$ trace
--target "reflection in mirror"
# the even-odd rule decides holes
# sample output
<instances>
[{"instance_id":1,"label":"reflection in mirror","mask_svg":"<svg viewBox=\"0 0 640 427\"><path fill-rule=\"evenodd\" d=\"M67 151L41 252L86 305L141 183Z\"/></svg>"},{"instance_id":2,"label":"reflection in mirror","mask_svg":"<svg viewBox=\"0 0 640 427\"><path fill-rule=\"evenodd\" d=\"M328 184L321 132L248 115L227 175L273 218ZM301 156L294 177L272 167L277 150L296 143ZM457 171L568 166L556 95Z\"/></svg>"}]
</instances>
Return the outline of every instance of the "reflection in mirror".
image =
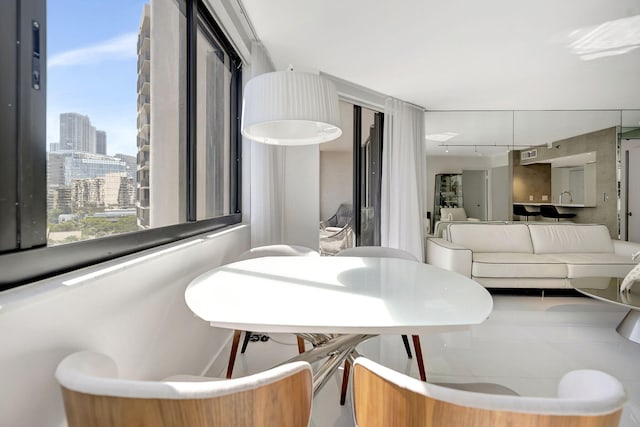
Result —
<instances>
[{"instance_id":1,"label":"reflection in mirror","mask_svg":"<svg viewBox=\"0 0 640 427\"><path fill-rule=\"evenodd\" d=\"M615 125L604 129L576 135L556 141L550 141L529 151L536 153L523 156L524 151L514 151L512 158L513 166L513 202L530 202L540 204L555 204L560 211L576 214L571 220L578 223L597 223L606 225L612 237L618 236L617 164L616 158L618 129ZM576 114L576 129L584 130L588 128L587 118L596 120L591 111L584 115ZM587 164L586 171L583 164L570 163L572 159L580 159L588 155L589 152L598 160ZM572 166L560 171L556 168L554 175L551 166L554 160ZM571 202L578 187L582 189L582 203ZM610 124L602 116L599 123L595 123L591 126ZM589 190L584 194L585 182ZM570 179L574 180L572 192Z\"/></svg>"},{"instance_id":2,"label":"reflection in mirror","mask_svg":"<svg viewBox=\"0 0 640 427\"><path fill-rule=\"evenodd\" d=\"M620 208L619 212L620 226L620 234L622 239L636 242L640 242L640 192L637 191L637 183L640 182L640 110L622 111L622 131L620 139L620 151L619 155L620 165L620 172L619 176L620 186Z\"/></svg>"},{"instance_id":3,"label":"reflection in mirror","mask_svg":"<svg viewBox=\"0 0 640 427\"><path fill-rule=\"evenodd\" d=\"M640 154L640 110L517 111L429 111L425 113L428 181L427 188L430 193L435 187L435 174L460 173L464 170L486 170L488 178L487 220L513 219L511 204L518 202L533 204L580 205L559 208L576 214L574 222L606 224L612 236L617 238L621 226L630 218L640 218L640 213L634 217L625 215L620 223L619 205L624 207L624 174L619 173L624 159L620 149L621 144L637 144ZM535 152L535 156L521 161L521 152ZM429 206L434 206L434 194L427 194ZM524 180L519 174L525 166L529 168ZM533 173L535 168L547 170L542 174ZM538 183L530 188L527 183ZM593 156L593 161L586 156Z\"/></svg>"}]
</instances>

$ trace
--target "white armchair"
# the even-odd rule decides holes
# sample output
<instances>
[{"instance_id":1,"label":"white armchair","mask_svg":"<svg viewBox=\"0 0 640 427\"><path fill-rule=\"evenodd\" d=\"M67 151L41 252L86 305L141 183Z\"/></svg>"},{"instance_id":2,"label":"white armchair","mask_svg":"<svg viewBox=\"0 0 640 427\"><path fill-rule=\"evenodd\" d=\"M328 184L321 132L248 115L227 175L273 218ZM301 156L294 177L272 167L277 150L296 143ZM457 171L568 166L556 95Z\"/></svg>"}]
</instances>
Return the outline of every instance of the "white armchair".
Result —
<instances>
[{"instance_id":1,"label":"white armchair","mask_svg":"<svg viewBox=\"0 0 640 427\"><path fill-rule=\"evenodd\" d=\"M460 207L452 208L448 208L442 207L440 211L441 215L441 221L477 221L480 219L468 217L467 216L465 209Z\"/></svg>"},{"instance_id":2,"label":"white armchair","mask_svg":"<svg viewBox=\"0 0 640 427\"><path fill-rule=\"evenodd\" d=\"M110 427L115 426L164 427L176 426L189 427L238 426L265 427L275 425L297 427L309 426L312 401L312 367L306 362L294 362L241 378L228 380L188 376L174 376L162 381L150 381L121 378L118 374L118 367L113 359L104 354L88 351L81 351L67 356L57 367L55 376L61 388L68 425L72 427Z\"/></svg>"},{"instance_id":3,"label":"white armchair","mask_svg":"<svg viewBox=\"0 0 640 427\"><path fill-rule=\"evenodd\" d=\"M353 395L355 424L360 427L379 427L391 425L476 427L481 426L503 427L512 426L618 426L626 396L623 386L616 378L598 370L575 370L564 375L560 380L556 397L528 397L474 392L423 382L387 368L360 356L355 362Z\"/></svg>"},{"instance_id":4,"label":"white armchair","mask_svg":"<svg viewBox=\"0 0 640 427\"><path fill-rule=\"evenodd\" d=\"M320 222L319 239L320 253L323 255L335 255L343 249L353 247L354 243L353 218L353 209L351 204L345 203L341 203L335 214L326 220Z\"/></svg>"}]
</instances>

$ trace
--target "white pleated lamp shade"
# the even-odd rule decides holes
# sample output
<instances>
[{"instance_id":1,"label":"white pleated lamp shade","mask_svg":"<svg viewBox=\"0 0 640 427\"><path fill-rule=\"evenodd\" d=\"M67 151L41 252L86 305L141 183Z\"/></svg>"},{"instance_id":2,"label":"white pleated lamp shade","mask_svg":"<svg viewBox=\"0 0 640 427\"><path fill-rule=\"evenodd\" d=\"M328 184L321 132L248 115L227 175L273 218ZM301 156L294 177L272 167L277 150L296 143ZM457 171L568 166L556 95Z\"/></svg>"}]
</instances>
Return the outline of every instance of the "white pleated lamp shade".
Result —
<instances>
[{"instance_id":1,"label":"white pleated lamp shade","mask_svg":"<svg viewBox=\"0 0 640 427\"><path fill-rule=\"evenodd\" d=\"M305 145L318 144L336 139L342 134L337 91L333 83L318 75L303 72L289 71L282 71L262 74L250 80L245 87L244 93L242 119L242 134L249 139L264 143L278 145Z\"/></svg>"}]
</instances>

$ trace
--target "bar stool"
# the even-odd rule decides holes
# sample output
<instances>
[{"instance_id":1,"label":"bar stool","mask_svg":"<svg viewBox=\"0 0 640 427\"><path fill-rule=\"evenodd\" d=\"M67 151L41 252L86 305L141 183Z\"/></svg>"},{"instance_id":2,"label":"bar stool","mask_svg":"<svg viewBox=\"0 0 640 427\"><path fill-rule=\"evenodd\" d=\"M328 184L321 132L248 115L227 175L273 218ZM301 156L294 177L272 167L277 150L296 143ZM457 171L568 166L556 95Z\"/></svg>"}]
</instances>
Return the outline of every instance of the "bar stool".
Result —
<instances>
[{"instance_id":1,"label":"bar stool","mask_svg":"<svg viewBox=\"0 0 640 427\"><path fill-rule=\"evenodd\" d=\"M539 211L531 211L527 209L527 207L521 204L514 204L513 207L513 214L522 217L523 215L526 219L527 222L529 216L537 216L541 214L541 212Z\"/></svg>"},{"instance_id":2,"label":"bar stool","mask_svg":"<svg viewBox=\"0 0 640 427\"><path fill-rule=\"evenodd\" d=\"M574 213L559 213L555 206L551 205L540 205L540 212L543 217L550 218L554 218L557 222L562 218L572 218L577 215Z\"/></svg>"}]
</instances>

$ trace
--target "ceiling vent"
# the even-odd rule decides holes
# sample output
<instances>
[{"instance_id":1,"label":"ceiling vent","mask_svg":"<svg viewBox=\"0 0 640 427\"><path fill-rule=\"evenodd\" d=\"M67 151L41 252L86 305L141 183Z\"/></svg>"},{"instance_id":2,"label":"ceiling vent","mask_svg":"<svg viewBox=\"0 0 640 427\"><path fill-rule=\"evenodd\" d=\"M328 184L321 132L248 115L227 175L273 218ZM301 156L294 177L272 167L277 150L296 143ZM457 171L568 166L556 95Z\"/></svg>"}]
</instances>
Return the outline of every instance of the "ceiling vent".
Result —
<instances>
[{"instance_id":1,"label":"ceiling vent","mask_svg":"<svg viewBox=\"0 0 640 427\"><path fill-rule=\"evenodd\" d=\"M537 157L537 149L532 149L530 150L525 150L521 151L520 158L522 160L524 160L533 159Z\"/></svg>"}]
</instances>

